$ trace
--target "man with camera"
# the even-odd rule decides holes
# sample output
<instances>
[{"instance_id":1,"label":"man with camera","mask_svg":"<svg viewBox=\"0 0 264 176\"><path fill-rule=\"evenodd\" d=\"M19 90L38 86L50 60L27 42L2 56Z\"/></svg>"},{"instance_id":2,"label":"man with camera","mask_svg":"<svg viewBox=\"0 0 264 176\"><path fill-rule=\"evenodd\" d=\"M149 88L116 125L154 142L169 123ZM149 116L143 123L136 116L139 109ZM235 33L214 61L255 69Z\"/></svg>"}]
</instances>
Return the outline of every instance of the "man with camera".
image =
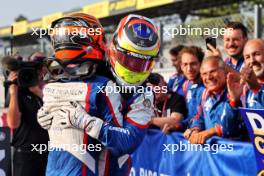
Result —
<instances>
[{"instance_id":1,"label":"man with camera","mask_svg":"<svg viewBox=\"0 0 264 176\"><path fill-rule=\"evenodd\" d=\"M38 78L42 78L42 66L40 62L36 61L25 62L17 61L10 62L13 59L9 59L7 66L10 72L8 78L9 91L10 97L8 115L7 121L10 128L14 130L12 144L14 148L14 156L13 160L14 176L34 176L39 175L37 176L45 175L45 172L47 160L47 152L40 153L38 149L33 146L47 145L49 139L47 131L41 128L37 121L37 115L38 109L43 105L42 98L42 81ZM14 68L10 70L10 67ZM34 59L38 59L37 57Z\"/></svg>"},{"instance_id":2,"label":"man with camera","mask_svg":"<svg viewBox=\"0 0 264 176\"><path fill-rule=\"evenodd\" d=\"M224 62L229 66L235 70L239 72L241 72L243 67L244 67L244 62L243 53L244 47L248 39L248 30L242 23L238 22L229 22L225 27L225 32L223 37L224 49L224 50L228 56L228 57L224 59ZM208 51L208 55L214 55L212 56L222 57L219 49L212 45L212 43L207 43Z\"/></svg>"}]
</instances>

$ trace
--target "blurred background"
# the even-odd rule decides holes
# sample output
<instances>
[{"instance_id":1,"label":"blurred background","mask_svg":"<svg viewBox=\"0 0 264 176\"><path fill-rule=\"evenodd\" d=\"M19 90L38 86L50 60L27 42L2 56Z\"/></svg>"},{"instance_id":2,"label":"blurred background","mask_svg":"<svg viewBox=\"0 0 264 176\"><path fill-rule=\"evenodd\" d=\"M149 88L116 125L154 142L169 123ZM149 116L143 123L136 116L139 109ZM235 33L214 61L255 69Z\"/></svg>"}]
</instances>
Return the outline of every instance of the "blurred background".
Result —
<instances>
[{"instance_id":1,"label":"blurred background","mask_svg":"<svg viewBox=\"0 0 264 176\"><path fill-rule=\"evenodd\" d=\"M228 21L238 21L243 23L249 30L249 38L258 37L263 37L263 32L262 27L264 23L264 0L110 0L106 1L94 0L89 1L81 0L72 0L56 1L48 0L39 2L32 0L16 2L11 0L0 7L1 14L0 31L0 57L10 54L12 45L13 50L13 54L17 54L27 58L33 51L41 51L51 56L53 52L48 34L41 38L37 35L34 35L33 29L47 29L52 21L66 14L77 12L82 12L94 15L99 18L107 33L107 39L109 40L111 35L114 31L120 19L125 16L131 13L143 15L153 19L157 25L161 36L161 44L162 48L161 53L162 59L156 66L155 71L160 73L167 79L175 71L170 62L169 49L179 44L188 45L196 45L201 47L205 50L205 43L204 36L200 35L181 35L173 36L167 34L168 29L183 27L190 28L223 28ZM217 41L217 46L222 50L222 36L218 36ZM0 87L0 97L3 97L3 89ZM13 26L13 35L11 35L11 26ZM0 75L0 81L3 79Z\"/></svg>"}]
</instances>

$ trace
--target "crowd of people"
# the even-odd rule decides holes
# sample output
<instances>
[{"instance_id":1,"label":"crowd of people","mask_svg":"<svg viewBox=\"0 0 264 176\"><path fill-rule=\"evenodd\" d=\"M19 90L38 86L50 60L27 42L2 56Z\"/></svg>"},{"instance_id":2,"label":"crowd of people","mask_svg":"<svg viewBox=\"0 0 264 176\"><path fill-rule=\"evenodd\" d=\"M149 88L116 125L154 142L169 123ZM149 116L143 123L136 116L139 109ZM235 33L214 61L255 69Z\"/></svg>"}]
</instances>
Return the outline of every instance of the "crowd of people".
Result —
<instances>
[{"instance_id":1,"label":"crowd of people","mask_svg":"<svg viewBox=\"0 0 264 176\"><path fill-rule=\"evenodd\" d=\"M168 94L171 94L184 97L185 103L187 110L187 116L183 110L182 106L166 107L167 100L158 101L160 96L156 95L156 106L161 112L170 110L171 114L166 116L173 118L175 113L180 113L183 118L179 118L169 121L168 118L164 119L165 116L160 115L160 119L153 118L151 122L155 126L159 127L163 132L168 133L171 131L184 131L184 137L194 144L204 144L209 137L218 136L226 138L246 141L249 139L244 122L237 108L242 107L256 109L263 109L263 98L264 60L264 43L262 39L248 39L247 34L247 29L242 23L236 22L231 22L226 25L226 29L233 32L227 33L223 36L224 50L228 57L222 59L222 54L219 49L207 44L209 49L204 53L200 47L194 46L186 46L180 45L175 47L170 50L172 64L175 68L176 72L169 80L167 86L168 90ZM179 98L172 98L175 100L169 100L179 104ZM157 77L155 72L151 77ZM163 123L155 123L158 121L163 121ZM164 80L160 74L160 80ZM160 104L167 108L161 108ZM153 83L154 86L158 86Z\"/></svg>"},{"instance_id":2,"label":"crowd of people","mask_svg":"<svg viewBox=\"0 0 264 176\"><path fill-rule=\"evenodd\" d=\"M98 19L88 14L76 13L61 18L54 21L51 27L58 30L70 31L83 28L101 29L100 35L89 35L81 36L63 33L52 33L50 37L54 51L54 56L47 58L41 53L33 53L30 57L30 61L41 60L43 67L38 69L39 82L35 85L21 88L14 83L9 86L10 101L7 121L10 128L14 129L14 135L12 144L15 150L13 167L15 176L28 175L106 175L111 172L117 175L127 175L131 164L129 155L135 151L143 140L148 128L158 128L167 134L173 131L183 132L184 137L193 144L204 144L209 137L216 136L238 140L248 140L248 134L238 108L243 107L256 109L263 108L264 56L264 42L260 39L248 39L246 26L238 22L231 22L226 25L226 29L232 29L232 33L226 33L223 37L224 49L228 57L222 59L222 54L218 48L208 44L208 49L205 53L199 46L190 46L178 45L170 50L172 64L175 68L175 72L167 83L159 73L151 73L157 60L160 48L159 34L152 20L139 15L128 15L121 20L108 46L104 37L104 30ZM85 155L69 149L46 151L42 154L37 151L32 151L32 144L43 144L48 145L48 140L58 149L62 143L95 146L86 149ZM17 79L17 72L11 71L7 80L13 82ZM131 92L110 92L105 90L118 90L128 90L132 87L137 87ZM138 87L144 87L143 92L136 91ZM148 90L163 90L165 86L167 91L152 91Z\"/></svg>"}]
</instances>

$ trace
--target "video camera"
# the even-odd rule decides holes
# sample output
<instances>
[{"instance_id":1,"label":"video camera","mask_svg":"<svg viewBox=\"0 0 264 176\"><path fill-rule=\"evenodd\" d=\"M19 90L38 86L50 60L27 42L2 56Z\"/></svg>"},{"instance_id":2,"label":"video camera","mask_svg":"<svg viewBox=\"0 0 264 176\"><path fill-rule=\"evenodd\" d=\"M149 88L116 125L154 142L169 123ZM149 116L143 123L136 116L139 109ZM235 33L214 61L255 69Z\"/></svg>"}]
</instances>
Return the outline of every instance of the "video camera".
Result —
<instances>
[{"instance_id":1,"label":"video camera","mask_svg":"<svg viewBox=\"0 0 264 176\"><path fill-rule=\"evenodd\" d=\"M7 56L2 59L2 64L3 68L6 73L7 76L11 70L17 72L17 79L14 81L9 81L7 80L3 83L7 86L11 85L12 84L16 84L20 87L24 88L33 86L38 84L38 74L37 70L38 70L42 67L42 63L38 61L29 61L27 62L19 60L14 57L10 56Z\"/></svg>"}]
</instances>

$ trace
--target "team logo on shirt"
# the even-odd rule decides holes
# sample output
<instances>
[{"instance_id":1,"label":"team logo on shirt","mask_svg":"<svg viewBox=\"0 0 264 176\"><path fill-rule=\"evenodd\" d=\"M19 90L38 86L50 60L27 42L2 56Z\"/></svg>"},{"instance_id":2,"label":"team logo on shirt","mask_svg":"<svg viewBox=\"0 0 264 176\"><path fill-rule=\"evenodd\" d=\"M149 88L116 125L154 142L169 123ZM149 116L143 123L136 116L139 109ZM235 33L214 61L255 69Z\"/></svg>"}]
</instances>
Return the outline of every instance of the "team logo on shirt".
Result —
<instances>
[{"instance_id":1,"label":"team logo on shirt","mask_svg":"<svg viewBox=\"0 0 264 176\"><path fill-rule=\"evenodd\" d=\"M179 86L178 80L177 78L174 82L172 87L174 88L172 88L174 92L175 91L177 90Z\"/></svg>"},{"instance_id":2,"label":"team logo on shirt","mask_svg":"<svg viewBox=\"0 0 264 176\"><path fill-rule=\"evenodd\" d=\"M197 88L198 86L198 84L194 84L190 87L193 89Z\"/></svg>"},{"instance_id":3,"label":"team logo on shirt","mask_svg":"<svg viewBox=\"0 0 264 176\"><path fill-rule=\"evenodd\" d=\"M208 99L205 103L204 105L205 111L209 111L211 109L212 105L212 103L210 99Z\"/></svg>"},{"instance_id":4,"label":"team logo on shirt","mask_svg":"<svg viewBox=\"0 0 264 176\"><path fill-rule=\"evenodd\" d=\"M252 94L252 95L248 97L247 102L249 107L253 107L255 105L253 104L259 103L255 100L254 99L254 94Z\"/></svg>"},{"instance_id":5,"label":"team logo on shirt","mask_svg":"<svg viewBox=\"0 0 264 176\"><path fill-rule=\"evenodd\" d=\"M223 121L226 115L226 108L224 108L224 110L222 114L220 119L222 120L220 121Z\"/></svg>"},{"instance_id":6,"label":"team logo on shirt","mask_svg":"<svg viewBox=\"0 0 264 176\"><path fill-rule=\"evenodd\" d=\"M192 98L192 94L191 90L188 90L186 97L188 103Z\"/></svg>"}]
</instances>

